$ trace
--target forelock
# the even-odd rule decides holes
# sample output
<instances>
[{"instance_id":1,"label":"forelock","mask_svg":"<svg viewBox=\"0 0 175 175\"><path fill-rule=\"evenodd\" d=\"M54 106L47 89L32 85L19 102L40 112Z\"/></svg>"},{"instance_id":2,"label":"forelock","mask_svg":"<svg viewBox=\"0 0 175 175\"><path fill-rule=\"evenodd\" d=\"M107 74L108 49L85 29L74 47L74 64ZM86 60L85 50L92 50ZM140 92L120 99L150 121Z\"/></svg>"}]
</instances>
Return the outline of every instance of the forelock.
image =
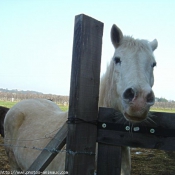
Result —
<instances>
[{"instance_id":1,"label":"forelock","mask_svg":"<svg viewBox=\"0 0 175 175\"><path fill-rule=\"evenodd\" d=\"M151 50L151 48L148 41L146 40L135 39L132 37L128 36L124 36L120 44L121 48L124 48L121 50L126 49L128 49L132 51L133 52L141 51L145 51L150 52Z\"/></svg>"}]
</instances>

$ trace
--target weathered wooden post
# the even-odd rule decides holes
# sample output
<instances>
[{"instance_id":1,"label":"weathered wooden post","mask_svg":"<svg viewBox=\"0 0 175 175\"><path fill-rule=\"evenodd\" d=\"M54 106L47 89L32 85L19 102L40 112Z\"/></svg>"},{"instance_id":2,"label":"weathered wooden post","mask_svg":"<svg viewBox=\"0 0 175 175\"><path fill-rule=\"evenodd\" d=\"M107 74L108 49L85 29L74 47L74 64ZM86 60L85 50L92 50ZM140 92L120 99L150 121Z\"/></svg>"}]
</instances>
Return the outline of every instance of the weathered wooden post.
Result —
<instances>
[{"instance_id":1,"label":"weathered wooden post","mask_svg":"<svg viewBox=\"0 0 175 175\"><path fill-rule=\"evenodd\" d=\"M98 98L99 92L100 70L102 43L103 27L103 23L82 14L75 17L74 37L71 79L70 94L69 106L68 123L67 145L66 162L66 171L68 171L69 175L93 175L95 166L95 153L96 137L97 129L96 125L91 122L97 119L98 111Z\"/></svg>"},{"instance_id":2,"label":"weathered wooden post","mask_svg":"<svg viewBox=\"0 0 175 175\"><path fill-rule=\"evenodd\" d=\"M106 174L115 175L120 175L121 173L121 162L122 158L121 151L121 145L108 144L108 137L111 137L109 136L105 137L101 132L105 131L105 133L109 130L108 121L108 116L111 120L111 116L115 117L115 110L114 110L111 112L110 108L99 108L98 125L97 136L98 146L98 150L97 169L97 175L108 175ZM102 139L105 140L105 144L104 142L99 142L100 138L104 138ZM114 121L113 119L112 121Z\"/></svg>"}]
</instances>

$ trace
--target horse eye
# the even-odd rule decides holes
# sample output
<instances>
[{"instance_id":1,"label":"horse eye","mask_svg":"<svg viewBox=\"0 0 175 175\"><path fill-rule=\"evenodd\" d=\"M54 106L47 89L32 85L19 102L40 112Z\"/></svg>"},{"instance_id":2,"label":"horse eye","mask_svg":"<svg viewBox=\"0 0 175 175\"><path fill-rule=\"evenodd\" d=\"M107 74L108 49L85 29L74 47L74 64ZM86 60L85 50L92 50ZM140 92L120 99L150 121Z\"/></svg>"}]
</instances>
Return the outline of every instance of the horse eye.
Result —
<instances>
[{"instance_id":1,"label":"horse eye","mask_svg":"<svg viewBox=\"0 0 175 175\"><path fill-rule=\"evenodd\" d=\"M155 61L152 65L153 68L157 65Z\"/></svg>"},{"instance_id":2,"label":"horse eye","mask_svg":"<svg viewBox=\"0 0 175 175\"><path fill-rule=\"evenodd\" d=\"M114 58L115 64L116 64L120 63L121 65L121 62L120 57L116 57Z\"/></svg>"}]
</instances>

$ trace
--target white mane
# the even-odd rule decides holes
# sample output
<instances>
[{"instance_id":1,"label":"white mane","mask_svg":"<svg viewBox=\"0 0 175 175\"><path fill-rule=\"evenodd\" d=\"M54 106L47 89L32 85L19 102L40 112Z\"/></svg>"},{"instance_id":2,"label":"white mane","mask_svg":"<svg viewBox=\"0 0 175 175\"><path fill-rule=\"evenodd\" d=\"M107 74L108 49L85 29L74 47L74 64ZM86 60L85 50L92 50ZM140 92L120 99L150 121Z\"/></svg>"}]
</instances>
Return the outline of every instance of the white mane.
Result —
<instances>
[{"instance_id":1,"label":"white mane","mask_svg":"<svg viewBox=\"0 0 175 175\"><path fill-rule=\"evenodd\" d=\"M149 42L146 40L134 39L133 37L129 36L124 36L122 40L121 41L120 46L124 52L127 48L127 50L129 49L133 51L134 52L138 52L136 51L143 50L149 52L152 50L150 44L149 46Z\"/></svg>"}]
</instances>

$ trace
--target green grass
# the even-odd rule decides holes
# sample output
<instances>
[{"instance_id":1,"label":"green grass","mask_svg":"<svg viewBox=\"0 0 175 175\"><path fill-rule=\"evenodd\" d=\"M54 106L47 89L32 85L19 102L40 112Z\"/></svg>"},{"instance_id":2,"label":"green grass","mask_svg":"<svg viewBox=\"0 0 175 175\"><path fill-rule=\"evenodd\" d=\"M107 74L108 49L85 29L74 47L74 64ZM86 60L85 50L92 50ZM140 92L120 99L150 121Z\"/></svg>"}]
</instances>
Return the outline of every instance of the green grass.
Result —
<instances>
[{"instance_id":1,"label":"green grass","mask_svg":"<svg viewBox=\"0 0 175 175\"><path fill-rule=\"evenodd\" d=\"M171 109L173 110L169 109L164 109L158 108L160 109L154 108L152 108L151 111L154 112L162 112L171 113L175 113L175 109Z\"/></svg>"},{"instance_id":2,"label":"green grass","mask_svg":"<svg viewBox=\"0 0 175 175\"><path fill-rule=\"evenodd\" d=\"M67 111L68 110L68 106L66 106L58 104L58 105L62 111Z\"/></svg>"},{"instance_id":3,"label":"green grass","mask_svg":"<svg viewBox=\"0 0 175 175\"><path fill-rule=\"evenodd\" d=\"M0 101L0 106L2 106L10 108L16 104L17 102L4 101ZM58 105L62 111L67 111L68 110L68 106L60 105L61 104Z\"/></svg>"},{"instance_id":4,"label":"green grass","mask_svg":"<svg viewBox=\"0 0 175 175\"><path fill-rule=\"evenodd\" d=\"M10 108L18 102L3 101L0 101L0 106L2 106Z\"/></svg>"}]
</instances>

